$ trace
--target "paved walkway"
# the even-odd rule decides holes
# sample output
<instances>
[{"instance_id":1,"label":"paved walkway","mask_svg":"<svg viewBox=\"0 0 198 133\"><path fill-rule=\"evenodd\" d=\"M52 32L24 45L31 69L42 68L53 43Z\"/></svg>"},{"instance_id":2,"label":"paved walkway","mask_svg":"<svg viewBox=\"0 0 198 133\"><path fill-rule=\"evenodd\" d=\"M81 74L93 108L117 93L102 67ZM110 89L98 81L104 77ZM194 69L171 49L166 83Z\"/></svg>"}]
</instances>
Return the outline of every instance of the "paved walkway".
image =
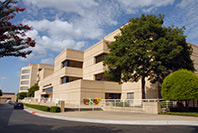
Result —
<instances>
[{"instance_id":1,"label":"paved walkway","mask_svg":"<svg viewBox=\"0 0 198 133\"><path fill-rule=\"evenodd\" d=\"M25 109L24 110L35 115L42 117L59 119L64 120L76 121L81 122L104 123L102 124L123 124L142 125L191 125L198 126L198 117L177 116L171 115L159 115L149 114L139 113L123 112L119 112L99 111L83 111L67 112L55 113L45 112L38 110L30 108L25 107Z\"/></svg>"}]
</instances>

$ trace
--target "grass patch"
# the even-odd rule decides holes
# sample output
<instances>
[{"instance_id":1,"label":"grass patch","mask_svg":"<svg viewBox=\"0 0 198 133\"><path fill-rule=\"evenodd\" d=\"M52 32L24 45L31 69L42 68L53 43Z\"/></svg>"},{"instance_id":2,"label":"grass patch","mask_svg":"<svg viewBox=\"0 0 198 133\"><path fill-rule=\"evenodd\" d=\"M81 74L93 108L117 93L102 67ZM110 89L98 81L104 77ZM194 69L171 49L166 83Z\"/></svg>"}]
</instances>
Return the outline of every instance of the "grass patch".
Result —
<instances>
[{"instance_id":1,"label":"grass patch","mask_svg":"<svg viewBox=\"0 0 198 133\"><path fill-rule=\"evenodd\" d=\"M164 113L160 113L158 114L167 115L174 115L185 116L189 116L198 117L198 113L194 113L193 111L193 113L189 112L166 112Z\"/></svg>"}]
</instances>

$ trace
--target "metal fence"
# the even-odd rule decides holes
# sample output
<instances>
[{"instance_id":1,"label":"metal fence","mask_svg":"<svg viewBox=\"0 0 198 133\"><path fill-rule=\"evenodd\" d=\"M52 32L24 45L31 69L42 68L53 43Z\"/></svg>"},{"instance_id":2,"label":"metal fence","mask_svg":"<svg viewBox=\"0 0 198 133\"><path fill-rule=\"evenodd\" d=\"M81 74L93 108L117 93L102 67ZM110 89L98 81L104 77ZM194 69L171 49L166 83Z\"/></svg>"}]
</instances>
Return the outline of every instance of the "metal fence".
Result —
<instances>
[{"instance_id":1,"label":"metal fence","mask_svg":"<svg viewBox=\"0 0 198 133\"><path fill-rule=\"evenodd\" d=\"M51 106L56 106L60 103L58 102L62 100L63 99L59 99L47 98L39 98L27 97L22 100L21 101L25 103L36 104L44 105Z\"/></svg>"},{"instance_id":2,"label":"metal fence","mask_svg":"<svg viewBox=\"0 0 198 133\"><path fill-rule=\"evenodd\" d=\"M117 108L115 107L133 108L143 108L143 103L146 102L160 102L161 108L169 108L174 107L178 104L177 103L176 101L165 101L162 99L101 99L96 103L94 103L91 99L87 101L81 100L83 101L72 101L61 99L43 98L38 99L30 97L28 97L24 99L23 98L22 102L27 103L33 104L37 104L49 106L59 106L59 101L65 101L65 108L70 109L81 111L82 110L96 110L100 109L104 107L112 107L115 109Z\"/></svg>"},{"instance_id":3,"label":"metal fence","mask_svg":"<svg viewBox=\"0 0 198 133\"><path fill-rule=\"evenodd\" d=\"M164 101L161 99L102 99L101 104L103 106L118 107L141 107L143 106L143 102L160 102Z\"/></svg>"}]
</instances>

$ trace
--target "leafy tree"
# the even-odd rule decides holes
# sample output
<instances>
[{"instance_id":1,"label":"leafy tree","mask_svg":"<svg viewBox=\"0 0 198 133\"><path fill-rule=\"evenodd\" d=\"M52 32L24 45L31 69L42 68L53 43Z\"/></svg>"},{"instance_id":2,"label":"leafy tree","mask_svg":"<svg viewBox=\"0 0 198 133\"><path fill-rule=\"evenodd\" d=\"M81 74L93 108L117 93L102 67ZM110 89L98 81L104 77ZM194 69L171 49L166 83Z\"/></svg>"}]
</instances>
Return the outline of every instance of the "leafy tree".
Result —
<instances>
[{"instance_id":1,"label":"leafy tree","mask_svg":"<svg viewBox=\"0 0 198 133\"><path fill-rule=\"evenodd\" d=\"M0 91L0 96L4 95L3 94L1 88Z\"/></svg>"},{"instance_id":2,"label":"leafy tree","mask_svg":"<svg viewBox=\"0 0 198 133\"><path fill-rule=\"evenodd\" d=\"M37 83L36 84L29 88L28 90L27 97L34 97L34 92L40 89L39 88L39 87Z\"/></svg>"},{"instance_id":3,"label":"leafy tree","mask_svg":"<svg viewBox=\"0 0 198 133\"><path fill-rule=\"evenodd\" d=\"M17 56L25 57L31 53L30 49L26 51L24 50L30 47L34 47L35 45L35 41L31 39L32 38L26 36L25 32L32 29L27 25L23 25L21 24L15 25L10 22L11 19L15 17L16 13L21 12L25 10L25 8L20 8L16 6L17 1L13 0L6 0L2 2L0 0L0 58L6 56L14 56L19 57Z\"/></svg>"},{"instance_id":4,"label":"leafy tree","mask_svg":"<svg viewBox=\"0 0 198 133\"><path fill-rule=\"evenodd\" d=\"M172 27L163 27L163 22L164 16L160 15L157 16L153 15L149 15L145 16L144 14L139 18L132 18L127 25L124 25L121 29L121 34L115 37L115 41L108 44L110 52L104 60L104 65L108 65L108 69L105 73L105 77L111 80L121 83L130 81L133 82L138 82L141 78L142 99L145 99L145 89L146 77L152 83L162 83L163 80L167 75L176 70L183 68L191 70L194 70L194 66L190 56L192 52L192 48L186 43L185 35L184 37L183 32L184 28L181 29Z\"/></svg>"},{"instance_id":5,"label":"leafy tree","mask_svg":"<svg viewBox=\"0 0 198 133\"><path fill-rule=\"evenodd\" d=\"M25 98L26 96L27 98L27 92L21 92L17 94L17 99L20 99L21 100Z\"/></svg>"},{"instance_id":6,"label":"leafy tree","mask_svg":"<svg viewBox=\"0 0 198 133\"><path fill-rule=\"evenodd\" d=\"M185 101L186 103L186 108L188 108L189 99L190 100L198 100L198 76L191 71L186 70L182 69L184 70L179 70L172 73L165 78L163 82L162 87L161 93L164 100L170 100Z\"/></svg>"}]
</instances>

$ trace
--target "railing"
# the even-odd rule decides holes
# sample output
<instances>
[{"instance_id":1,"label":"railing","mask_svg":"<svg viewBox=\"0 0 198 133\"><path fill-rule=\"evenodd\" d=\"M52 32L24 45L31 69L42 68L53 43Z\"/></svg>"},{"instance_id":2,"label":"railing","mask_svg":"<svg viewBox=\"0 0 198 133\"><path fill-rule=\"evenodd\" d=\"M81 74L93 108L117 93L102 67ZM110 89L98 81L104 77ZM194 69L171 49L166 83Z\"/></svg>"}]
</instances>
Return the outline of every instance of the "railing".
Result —
<instances>
[{"instance_id":1,"label":"railing","mask_svg":"<svg viewBox=\"0 0 198 133\"><path fill-rule=\"evenodd\" d=\"M65 108L69 110L70 109L76 110L77 111L86 110L90 110L94 111L94 110L103 108L104 107L112 107L115 109L117 108L115 107L133 108L143 108L143 103L146 102L160 102L161 108L165 109L173 107L175 107L177 102L175 101L165 101L161 99L101 99L96 103L88 101L79 101L75 100L71 101L62 99L42 98L38 99L30 97L28 97L24 99L23 98L22 102L27 103L33 104L37 104L49 106L59 106L59 101L65 101ZM88 100L87 98L86 100Z\"/></svg>"},{"instance_id":2,"label":"railing","mask_svg":"<svg viewBox=\"0 0 198 133\"><path fill-rule=\"evenodd\" d=\"M143 106L143 102L160 102L164 100L160 99L102 99L101 104L101 106L112 107L141 107Z\"/></svg>"},{"instance_id":3,"label":"railing","mask_svg":"<svg viewBox=\"0 0 198 133\"><path fill-rule=\"evenodd\" d=\"M93 111L97 109L101 109L101 108L100 104L93 104L95 103L89 104L91 103L86 104L82 101L73 101L75 100L71 101L67 100L65 102L65 106L66 110L69 109L67 110L71 109L80 111L85 110L92 110Z\"/></svg>"},{"instance_id":4,"label":"railing","mask_svg":"<svg viewBox=\"0 0 198 133\"><path fill-rule=\"evenodd\" d=\"M38 104L40 104L50 106L57 106L58 105L60 100L63 100L61 99L44 98L39 98L27 97L22 100L21 101L25 103Z\"/></svg>"}]
</instances>

